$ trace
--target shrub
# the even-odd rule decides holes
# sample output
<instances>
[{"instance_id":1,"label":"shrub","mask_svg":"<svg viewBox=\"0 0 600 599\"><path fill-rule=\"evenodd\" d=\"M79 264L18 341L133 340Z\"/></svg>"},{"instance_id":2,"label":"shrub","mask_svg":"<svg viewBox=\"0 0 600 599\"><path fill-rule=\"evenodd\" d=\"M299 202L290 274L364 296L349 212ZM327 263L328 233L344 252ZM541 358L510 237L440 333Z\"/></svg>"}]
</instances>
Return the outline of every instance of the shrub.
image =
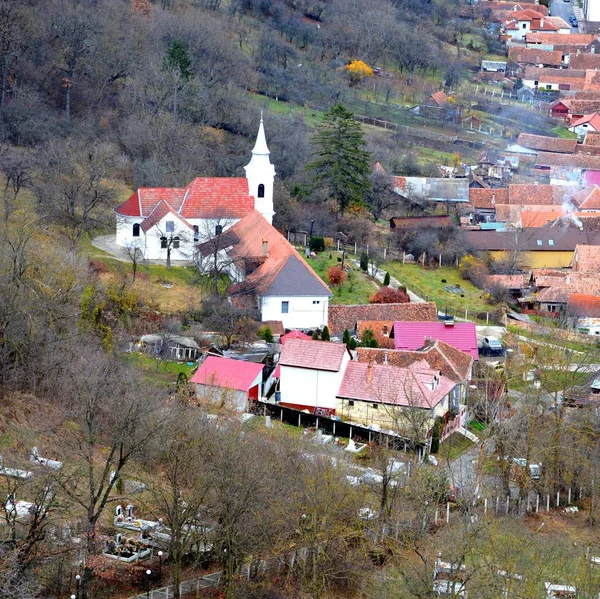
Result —
<instances>
[{"instance_id":1,"label":"shrub","mask_svg":"<svg viewBox=\"0 0 600 599\"><path fill-rule=\"evenodd\" d=\"M386 272L384 278L383 285L385 286L389 286L390 284L390 276L389 272Z\"/></svg>"},{"instance_id":2,"label":"shrub","mask_svg":"<svg viewBox=\"0 0 600 599\"><path fill-rule=\"evenodd\" d=\"M319 340L319 334L318 330L315 330L312 335L312 340Z\"/></svg>"},{"instance_id":3,"label":"shrub","mask_svg":"<svg viewBox=\"0 0 600 599\"><path fill-rule=\"evenodd\" d=\"M348 345L349 349L354 350L357 348L357 343L355 338L351 337Z\"/></svg>"},{"instance_id":4,"label":"shrub","mask_svg":"<svg viewBox=\"0 0 600 599\"><path fill-rule=\"evenodd\" d=\"M329 330L327 325L325 325L322 330L321 335L321 339L324 341L330 341L330 335Z\"/></svg>"},{"instance_id":5,"label":"shrub","mask_svg":"<svg viewBox=\"0 0 600 599\"><path fill-rule=\"evenodd\" d=\"M488 265L482 260L472 255L468 254L461 259L459 265L459 271L463 279L469 280L473 284L478 287L483 287L486 278L489 273Z\"/></svg>"},{"instance_id":6,"label":"shrub","mask_svg":"<svg viewBox=\"0 0 600 599\"><path fill-rule=\"evenodd\" d=\"M366 329L363 333L361 340L361 346L371 348L377 348L378 344L377 340L374 335L373 331L370 329Z\"/></svg>"},{"instance_id":7,"label":"shrub","mask_svg":"<svg viewBox=\"0 0 600 599\"><path fill-rule=\"evenodd\" d=\"M264 341L268 343L272 343L273 341L273 335L271 330L269 326L267 326L260 329L259 330L257 334L258 334L259 338L263 339Z\"/></svg>"},{"instance_id":8,"label":"shrub","mask_svg":"<svg viewBox=\"0 0 600 599\"><path fill-rule=\"evenodd\" d=\"M309 249L312 251L317 253L325 250L325 245L324 238L322 237L312 237L310 240L309 245Z\"/></svg>"},{"instance_id":9,"label":"shrub","mask_svg":"<svg viewBox=\"0 0 600 599\"><path fill-rule=\"evenodd\" d=\"M379 304L402 303L409 303L410 299L407 293L401 289L395 290L390 287L383 287L371 296L369 300L371 304Z\"/></svg>"},{"instance_id":10,"label":"shrub","mask_svg":"<svg viewBox=\"0 0 600 599\"><path fill-rule=\"evenodd\" d=\"M343 343L347 345L347 347L350 343L350 341L351 337L348 329L345 329L343 333Z\"/></svg>"},{"instance_id":11,"label":"shrub","mask_svg":"<svg viewBox=\"0 0 600 599\"><path fill-rule=\"evenodd\" d=\"M362 271L367 272L368 268L369 260L368 256L366 252L362 252L360 258L360 267Z\"/></svg>"},{"instance_id":12,"label":"shrub","mask_svg":"<svg viewBox=\"0 0 600 599\"><path fill-rule=\"evenodd\" d=\"M329 282L333 286L339 286L346 280L347 276L346 272L339 266L331 266L327 271L327 278Z\"/></svg>"}]
</instances>

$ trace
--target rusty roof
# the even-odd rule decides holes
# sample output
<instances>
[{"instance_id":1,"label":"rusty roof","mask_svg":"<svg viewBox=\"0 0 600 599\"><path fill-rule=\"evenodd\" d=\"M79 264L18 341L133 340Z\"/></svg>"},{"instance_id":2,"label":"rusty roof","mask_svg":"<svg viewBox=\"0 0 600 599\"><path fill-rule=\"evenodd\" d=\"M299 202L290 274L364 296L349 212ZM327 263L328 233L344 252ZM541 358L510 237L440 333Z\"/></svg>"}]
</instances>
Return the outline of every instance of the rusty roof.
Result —
<instances>
[{"instance_id":1,"label":"rusty roof","mask_svg":"<svg viewBox=\"0 0 600 599\"><path fill-rule=\"evenodd\" d=\"M568 139L530 134L526 133L520 133L517 140L517 144L528 149L547 152L552 152L572 154L575 150L577 143L577 139Z\"/></svg>"},{"instance_id":2,"label":"rusty roof","mask_svg":"<svg viewBox=\"0 0 600 599\"><path fill-rule=\"evenodd\" d=\"M347 351L346 345L341 343L336 343L325 341L307 340L296 338L290 338L282 348L278 365L309 369L338 372L342 366L344 355Z\"/></svg>"}]
</instances>

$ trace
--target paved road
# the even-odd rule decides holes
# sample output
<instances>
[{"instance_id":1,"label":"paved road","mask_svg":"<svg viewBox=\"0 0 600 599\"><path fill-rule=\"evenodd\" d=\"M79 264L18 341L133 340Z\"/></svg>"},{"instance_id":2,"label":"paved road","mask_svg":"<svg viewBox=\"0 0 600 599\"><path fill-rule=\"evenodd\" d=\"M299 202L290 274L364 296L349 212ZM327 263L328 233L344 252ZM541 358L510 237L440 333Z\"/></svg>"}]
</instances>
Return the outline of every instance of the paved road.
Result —
<instances>
[{"instance_id":1,"label":"paved road","mask_svg":"<svg viewBox=\"0 0 600 599\"><path fill-rule=\"evenodd\" d=\"M552 16L557 16L562 18L565 22L570 23L569 19L572 14L574 14L573 9L573 3L572 1L568 3L563 0L551 0L550 9ZM571 33L579 33L579 28L571 28Z\"/></svg>"}]
</instances>

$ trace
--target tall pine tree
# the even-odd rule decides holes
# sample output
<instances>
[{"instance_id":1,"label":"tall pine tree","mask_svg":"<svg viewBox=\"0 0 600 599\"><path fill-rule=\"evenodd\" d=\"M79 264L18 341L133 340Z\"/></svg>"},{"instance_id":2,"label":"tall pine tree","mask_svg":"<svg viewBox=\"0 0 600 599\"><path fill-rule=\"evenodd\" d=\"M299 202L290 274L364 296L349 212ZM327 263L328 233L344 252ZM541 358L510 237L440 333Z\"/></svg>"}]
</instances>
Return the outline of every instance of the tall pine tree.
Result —
<instances>
[{"instance_id":1,"label":"tall pine tree","mask_svg":"<svg viewBox=\"0 0 600 599\"><path fill-rule=\"evenodd\" d=\"M365 143L360 124L354 120L353 114L339 103L328 110L312 139L315 149L316 158L307 167L316 173L317 181L326 186L331 197L337 201L340 211L344 211L350 205L363 202L366 193L370 187L369 175L371 158L370 153L364 150Z\"/></svg>"}]
</instances>

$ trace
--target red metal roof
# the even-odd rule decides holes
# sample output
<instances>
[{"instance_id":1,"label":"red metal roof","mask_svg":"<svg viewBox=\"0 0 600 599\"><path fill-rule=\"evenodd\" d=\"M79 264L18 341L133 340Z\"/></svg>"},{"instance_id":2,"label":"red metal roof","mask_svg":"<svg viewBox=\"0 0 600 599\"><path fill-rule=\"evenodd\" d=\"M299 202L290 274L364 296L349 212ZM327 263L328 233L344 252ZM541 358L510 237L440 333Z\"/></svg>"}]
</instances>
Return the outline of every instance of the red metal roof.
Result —
<instances>
[{"instance_id":1,"label":"red metal roof","mask_svg":"<svg viewBox=\"0 0 600 599\"><path fill-rule=\"evenodd\" d=\"M280 337L280 343L283 347L287 340L292 339L298 339L311 340L311 337L300 331L294 330Z\"/></svg>"},{"instance_id":2,"label":"red metal roof","mask_svg":"<svg viewBox=\"0 0 600 599\"><path fill-rule=\"evenodd\" d=\"M192 377L191 382L206 385L242 391L246 391L256 384L257 377L262 373L263 368L263 364L213 356L208 356L200 367Z\"/></svg>"},{"instance_id":3,"label":"red metal roof","mask_svg":"<svg viewBox=\"0 0 600 599\"><path fill-rule=\"evenodd\" d=\"M161 200L155 207L150 214L140 225L145 234L168 214L170 214L179 221L186 227L192 230L192 225L179 215L168 202Z\"/></svg>"},{"instance_id":4,"label":"red metal roof","mask_svg":"<svg viewBox=\"0 0 600 599\"><path fill-rule=\"evenodd\" d=\"M280 366L286 366L338 372L341 368L344 355L347 350L345 344L336 343L324 341L318 341L299 339L289 339L286 343L282 350L279 362Z\"/></svg>"},{"instance_id":5,"label":"red metal roof","mask_svg":"<svg viewBox=\"0 0 600 599\"><path fill-rule=\"evenodd\" d=\"M395 350L415 350L423 347L428 339L440 340L472 356L475 360L479 359L475 324L468 322L448 325L443 322L415 322L397 321L394 326Z\"/></svg>"}]
</instances>

